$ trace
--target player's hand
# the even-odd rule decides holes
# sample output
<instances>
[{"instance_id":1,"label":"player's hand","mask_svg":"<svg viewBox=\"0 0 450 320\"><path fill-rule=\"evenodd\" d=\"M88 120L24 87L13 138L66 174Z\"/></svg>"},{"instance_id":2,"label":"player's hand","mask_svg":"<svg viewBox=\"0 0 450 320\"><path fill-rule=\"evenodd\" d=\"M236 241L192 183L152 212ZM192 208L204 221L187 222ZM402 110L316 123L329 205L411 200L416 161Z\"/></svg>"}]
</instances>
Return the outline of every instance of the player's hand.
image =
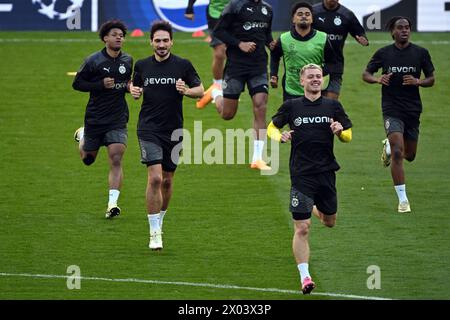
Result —
<instances>
[{"instance_id":1,"label":"player's hand","mask_svg":"<svg viewBox=\"0 0 450 320\"><path fill-rule=\"evenodd\" d=\"M184 17L189 20L194 21L195 16L192 12L192 14L188 14L186 13L185 12Z\"/></svg>"},{"instance_id":2,"label":"player's hand","mask_svg":"<svg viewBox=\"0 0 450 320\"><path fill-rule=\"evenodd\" d=\"M389 86L390 79L393 73L388 73L390 74L384 74L378 79L378 83L383 84L381 85Z\"/></svg>"},{"instance_id":3,"label":"player's hand","mask_svg":"<svg viewBox=\"0 0 450 320\"><path fill-rule=\"evenodd\" d=\"M282 132L281 138L280 139L281 143L285 143L291 140L292 140L292 133L295 131L293 130L289 130L291 131L286 131Z\"/></svg>"},{"instance_id":4,"label":"player's hand","mask_svg":"<svg viewBox=\"0 0 450 320\"><path fill-rule=\"evenodd\" d=\"M256 47L256 43L252 42L240 42L239 45L240 50L246 53L251 53L255 51Z\"/></svg>"},{"instance_id":5,"label":"player's hand","mask_svg":"<svg viewBox=\"0 0 450 320\"><path fill-rule=\"evenodd\" d=\"M114 88L114 78L107 77L103 79L103 83L105 88L107 89L111 89Z\"/></svg>"},{"instance_id":6,"label":"player's hand","mask_svg":"<svg viewBox=\"0 0 450 320\"><path fill-rule=\"evenodd\" d=\"M333 133L334 134L338 136L342 133L343 129L343 127L341 123L337 121L334 121L334 119L331 119L331 122L330 127Z\"/></svg>"},{"instance_id":7,"label":"player's hand","mask_svg":"<svg viewBox=\"0 0 450 320\"><path fill-rule=\"evenodd\" d=\"M276 40L272 40L269 45L269 49L272 51L275 47L277 43L277 42Z\"/></svg>"},{"instance_id":8,"label":"player's hand","mask_svg":"<svg viewBox=\"0 0 450 320\"><path fill-rule=\"evenodd\" d=\"M176 81L176 88L178 92L182 95L185 95L187 90L189 89L187 88L185 83L181 78Z\"/></svg>"},{"instance_id":9,"label":"player's hand","mask_svg":"<svg viewBox=\"0 0 450 320\"><path fill-rule=\"evenodd\" d=\"M141 87L134 86L132 82L130 85L130 92L133 98L137 100L138 99L141 97L143 90Z\"/></svg>"},{"instance_id":10,"label":"player's hand","mask_svg":"<svg viewBox=\"0 0 450 320\"><path fill-rule=\"evenodd\" d=\"M403 83L401 84L406 85L415 86L419 86L420 82L420 80L416 78L411 75L404 75L403 78Z\"/></svg>"},{"instance_id":11,"label":"player's hand","mask_svg":"<svg viewBox=\"0 0 450 320\"><path fill-rule=\"evenodd\" d=\"M277 88L278 86L278 77L276 76L271 76L270 80L270 84L272 88Z\"/></svg>"},{"instance_id":12,"label":"player's hand","mask_svg":"<svg viewBox=\"0 0 450 320\"><path fill-rule=\"evenodd\" d=\"M368 46L369 44L369 42L367 38L363 36L358 36L357 34L356 38L357 42L361 44L363 46Z\"/></svg>"}]
</instances>

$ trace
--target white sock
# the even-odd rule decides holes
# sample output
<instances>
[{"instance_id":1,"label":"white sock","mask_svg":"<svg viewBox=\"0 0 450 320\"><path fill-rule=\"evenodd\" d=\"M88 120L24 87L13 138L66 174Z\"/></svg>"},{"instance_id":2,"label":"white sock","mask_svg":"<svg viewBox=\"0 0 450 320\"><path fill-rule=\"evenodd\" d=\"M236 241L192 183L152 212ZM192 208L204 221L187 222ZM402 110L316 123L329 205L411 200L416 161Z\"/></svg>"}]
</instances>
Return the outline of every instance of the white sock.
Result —
<instances>
[{"instance_id":1,"label":"white sock","mask_svg":"<svg viewBox=\"0 0 450 320\"><path fill-rule=\"evenodd\" d=\"M302 284L304 280L307 277L311 278L310 273L309 275L308 265L309 267L308 263L301 263L297 265L297 267L299 271L301 279Z\"/></svg>"},{"instance_id":2,"label":"white sock","mask_svg":"<svg viewBox=\"0 0 450 320\"><path fill-rule=\"evenodd\" d=\"M262 158L264 147L264 140L254 140L254 142L253 157L252 162L254 162L258 160L262 160Z\"/></svg>"},{"instance_id":3,"label":"white sock","mask_svg":"<svg viewBox=\"0 0 450 320\"><path fill-rule=\"evenodd\" d=\"M395 185L394 187L398 197L400 203L401 202L408 201L408 199L406 195L406 185L404 184L402 185Z\"/></svg>"},{"instance_id":4,"label":"white sock","mask_svg":"<svg viewBox=\"0 0 450 320\"><path fill-rule=\"evenodd\" d=\"M223 91L219 89L215 88L217 89L213 89L211 92L212 101L215 102L216 98L219 96L223 96Z\"/></svg>"},{"instance_id":5,"label":"white sock","mask_svg":"<svg viewBox=\"0 0 450 320\"><path fill-rule=\"evenodd\" d=\"M158 213L156 214L148 214L149 227L150 233L154 232L158 232L161 230L160 227L160 214Z\"/></svg>"},{"instance_id":6,"label":"white sock","mask_svg":"<svg viewBox=\"0 0 450 320\"><path fill-rule=\"evenodd\" d=\"M82 127L78 134L80 142L84 137L84 127Z\"/></svg>"},{"instance_id":7,"label":"white sock","mask_svg":"<svg viewBox=\"0 0 450 320\"><path fill-rule=\"evenodd\" d=\"M215 84L219 84L218 85L222 86L222 84L223 80L221 79L213 79L213 83Z\"/></svg>"},{"instance_id":8,"label":"white sock","mask_svg":"<svg viewBox=\"0 0 450 320\"><path fill-rule=\"evenodd\" d=\"M168 210L161 210L159 215L160 215L159 223L160 227L161 231L162 230L163 222L164 217L167 211Z\"/></svg>"},{"instance_id":9,"label":"white sock","mask_svg":"<svg viewBox=\"0 0 450 320\"><path fill-rule=\"evenodd\" d=\"M391 150L389 140L387 140L386 145L386 149L385 147L386 152L386 156L387 154L388 158L391 154Z\"/></svg>"},{"instance_id":10,"label":"white sock","mask_svg":"<svg viewBox=\"0 0 450 320\"><path fill-rule=\"evenodd\" d=\"M120 191L115 189L110 189L109 192L109 196L108 207L113 207L117 206L118 199L120 194Z\"/></svg>"}]
</instances>

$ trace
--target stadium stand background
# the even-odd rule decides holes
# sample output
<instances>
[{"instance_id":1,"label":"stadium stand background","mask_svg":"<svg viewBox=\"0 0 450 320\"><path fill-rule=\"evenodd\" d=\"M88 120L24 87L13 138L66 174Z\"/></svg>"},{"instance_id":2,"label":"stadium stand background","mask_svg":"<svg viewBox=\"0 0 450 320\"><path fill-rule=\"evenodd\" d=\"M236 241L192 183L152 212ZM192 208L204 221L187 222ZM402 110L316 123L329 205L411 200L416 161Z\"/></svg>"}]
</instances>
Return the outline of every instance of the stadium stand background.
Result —
<instances>
[{"instance_id":1,"label":"stadium stand background","mask_svg":"<svg viewBox=\"0 0 450 320\"><path fill-rule=\"evenodd\" d=\"M164 18L172 22L177 30L188 31L193 31L206 28L204 13L208 0L198 0L196 10L196 21L192 22L183 18L184 7L188 0L131 0L127 1L111 0L0 0L0 30L67 30L66 16L70 7L78 4L82 5L79 16L79 30L94 30L103 22L111 18L119 18L126 22L130 29L140 28L146 31L153 20ZM450 31L450 0L341 0L340 2L354 11L358 18L362 19L367 30L367 20L369 16L367 8L374 5L381 8L381 27L393 15L404 15L411 18L415 30L422 31ZM290 20L290 7L297 0L265 0L273 6L274 16L273 31L282 31L289 28ZM163 8L169 4L173 5L171 9ZM319 2L322 0L313 0L309 3ZM164 16L166 12L170 17Z\"/></svg>"}]
</instances>

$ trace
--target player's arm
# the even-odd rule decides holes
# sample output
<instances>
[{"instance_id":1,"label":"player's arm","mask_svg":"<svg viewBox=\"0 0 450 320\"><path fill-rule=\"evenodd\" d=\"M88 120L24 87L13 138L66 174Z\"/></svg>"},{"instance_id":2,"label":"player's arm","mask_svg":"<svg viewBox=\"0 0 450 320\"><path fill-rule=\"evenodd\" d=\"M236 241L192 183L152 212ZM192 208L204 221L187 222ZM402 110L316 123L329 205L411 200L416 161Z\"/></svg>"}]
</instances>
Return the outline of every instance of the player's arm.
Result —
<instances>
[{"instance_id":1,"label":"player's arm","mask_svg":"<svg viewBox=\"0 0 450 320\"><path fill-rule=\"evenodd\" d=\"M192 87L187 87L185 83L182 79L178 79L176 83L176 88L178 92L182 95L192 98L199 98L203 97L204 93L204 88L202 84L200 82L200 85Z\"/></svg>"},{"instance_id":2,"label":"player's arm","mask_svg":"<svg viewBox=\"0 0 450 320\"><path fill-rule=\"evenodd\" d=\"M324 48L323 63L323 71L324 75L326 75L330 73L330 65L334 65L337 61L336 60L337 55L328 37L327 37Z\"/></svg>"},{"instance_id":3,"label":"player's arm","mask_svg":"<svg viewBox=\"0 0 450 320\"><path fill-rule=\"evenodd\" d=\"M287 142L292 139L292 134L293 130L281 132L281 129L279 128L271 121L268 126L267 129L267 135L272 139L279 142L283 143Z\"/></svg>"},{"instance_id":4,"label":"player's arm","mask_svg":"<svg viewBox=\"0 0 450 320\"><path fill-rule=\"evenodd\" d=\"M330 127L333 133L334 134L338 137L341 142L345 142L346 143L351 141L352 139L352 132L351 128L349 128L345 130L344 129L342 125L339 121L334 121L332 118L332 121L330 125Z\"/></svg>"},{"instance_id":5,"label":"player's arm","mask_svg":"<svg viewBox=\"0 0 450 320\"><path fill-rule=\"evenodd\" d=\"M224 9L218 22L213 31L215 37L216 37L223 42L229 47L233 46L236 47L240 47L241 41L230 33L230 31L232 28L233 21L238 20L237 13L238 11L236 7L237 3L236 1L231 1Z\"/></svg>"},{"instance_id":6,"label":"player's arm","mask_svg":"<svg viewBox=\"0 0 450 320\"><path fill-rule=\"evenodd\" d=\"M360 45L364 46L368 46L369 45L369 41L365 33L365 31L363 27L359 21L356 17L352 11L349 18L350 20L350 33Z\"/></svg>"},{"instance_id":7,"label":"player's arm","mask_svg":"<svg viewBox=\"0 0 450 320\"><path fill-rule=\"evenodd\" d=\"M272 35L272 18L267 29L266 30L266 41L265 43L267 47L271 50L273 50L274 46L275 46L275 42Z\"/></svg>"},{"instance_id":8,"label":"player's arm","mask_svg":"<svg viewBox=\"0 0 450 320\"><path fill-rule=\"evenodd\" d=\"M269 124L267 128L267 135L272 139L279 142L284 143L292 139L293 130L281 132L281 130L288 122L289 113L290 107L290 102L286 100L279 109L276 114L272 117L272 121Z\"/></svg>"},{"instance_id":9,"label":"player's arm","mask_svg":"<svg viewBox=\"0 0 450 320\"><path fill-rule=\"evenodd\" d=\"M378 77L374 75L383 65L383 57L382 59L383 54L380 48L374 55L371 59L362 75L362 79L366 82L370 84L379 84L387 86L389 86L390 79L393 73L383 74L379 77Z\"/></svg>"},{"instance_id":10,"label":"player's arm","mask_svg":"<svg viewBox=\"0 0 450 320\"><path fill-rule=\"evenodd\" d=\"M135 100L139 99L143 93L143 87L142 89L143 83L141 73L141 69L140 62L138 61L135 66L135 67L132 80L130 84L129 85L129 89L130 93Z\"/></svg>"},{"instance_id":11,"label":"player's arm","mask_svg":"<svg viewBox=\"0 0 450 320\"><path fill-rule=\"evenodd\" d=\"M345 112L343 107L340 102L336 101L334 103L335 111L334 120L332 117L330 127L333 133L338 137L341 142L347 143L352 140L352 123L348 116Z\"/></svg>"},{"instance_id":12,"label":"player's arm","mask_svg":"<svg viewBox=\"0 0 450 320\"><path fill-rule=\"evenodd\" d=\"M278 87L278 78L279 66L282 55L283 57L283 52L281 44L281 39L279 38L276 42L276 43L273 49L270 53L270 83L273 89Z\"/></svg>"},{"instance_id":13,"label":"player's arm","mask_svg":"<svg viewBox=\"0 0 450 320\"><path fill-rule=\"evenodd\" d=\"M93 66L89 61L85 61L78 71L72 84L73 89L84 92L99 91L103 90L105 87L104 79L94 80L93 71Z\"/></svg>"},{"instance_id":14,"label":"player's arm","mask_svg":"<svg viewBox=\"0 0 450 320\"><path fill-rule=\"evenodd\" d=\"M176 84L176 88L179 93L183 95L187 96L191 98L199 98L203 97L204 93L204 88L199 76L197 72L194 67L190 61L186 60L185 63L185 69L183 77L177 80Z\"/></svg>"}]
</instances>

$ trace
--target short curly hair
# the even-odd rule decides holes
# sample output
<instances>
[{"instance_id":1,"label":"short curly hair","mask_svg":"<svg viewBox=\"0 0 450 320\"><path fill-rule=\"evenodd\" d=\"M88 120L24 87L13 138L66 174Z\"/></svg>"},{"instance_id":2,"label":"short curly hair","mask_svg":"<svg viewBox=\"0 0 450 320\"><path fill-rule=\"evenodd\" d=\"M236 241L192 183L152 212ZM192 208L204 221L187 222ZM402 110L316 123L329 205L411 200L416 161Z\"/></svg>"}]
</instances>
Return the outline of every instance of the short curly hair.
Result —
<instances>
[{"instance_id":1,"label":"short curly hair","mask_svg":"<svg viewBox=\"0 0 450 320\"><path fill-rule=\"evenodd\" d=\"M102 24L99 30L99 36L102 41L103 41L103 38L109 33L111 29L116 28L122 30L124 38L127 32L127 28L125 24L120 20L116 19L113 20L109 20Z\"/></svg>"}]
</instances>

